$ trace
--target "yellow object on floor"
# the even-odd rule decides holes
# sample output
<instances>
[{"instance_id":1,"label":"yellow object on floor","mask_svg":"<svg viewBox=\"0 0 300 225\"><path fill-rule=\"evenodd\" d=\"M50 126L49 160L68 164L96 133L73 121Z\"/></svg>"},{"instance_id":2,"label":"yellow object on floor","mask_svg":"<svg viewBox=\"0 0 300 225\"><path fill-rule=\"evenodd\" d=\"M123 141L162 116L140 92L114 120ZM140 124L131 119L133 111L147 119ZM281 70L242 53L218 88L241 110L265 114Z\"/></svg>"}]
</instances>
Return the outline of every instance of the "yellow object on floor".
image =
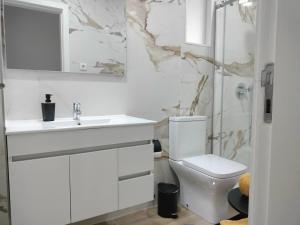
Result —
<instances>
[{"instance_id":1,"label":"yellow object on floor","mask_svg":"<svg viewBox=\"0 0 300 225\"><path fill-rule=\"evenodd\" d=\"M239 184L241 193L246 196L249 196L250 183L251 175L250 173L246 173L242 175L239 180Z\"/></svg>"},{"instance_id":2,"label":"yellow object on floor","mask_svg":"<svg viewBox=\"0 0 300 225\"><path fill-rule=\"evenodd\" d=\"M228 220L224 220L219 223L222 225L248 225L248 218L244 219L243 219L235 221Z\"/></svg>"}]
</instances>

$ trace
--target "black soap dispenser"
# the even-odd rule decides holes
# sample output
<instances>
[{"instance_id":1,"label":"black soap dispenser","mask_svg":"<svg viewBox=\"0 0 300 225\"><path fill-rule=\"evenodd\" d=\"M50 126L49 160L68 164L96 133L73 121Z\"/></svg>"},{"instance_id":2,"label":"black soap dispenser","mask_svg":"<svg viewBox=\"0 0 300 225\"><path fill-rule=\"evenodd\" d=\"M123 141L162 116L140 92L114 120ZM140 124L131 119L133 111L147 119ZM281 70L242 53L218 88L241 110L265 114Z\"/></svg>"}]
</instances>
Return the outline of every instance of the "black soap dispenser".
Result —
<instances>
[{"instance_id":1,"label":"black soap dispenser","mask_svg":"<svg viewBox=\"0 0 300 225\"><path fill-rule=\"evenodd\" d=\"M53 95L49 94L46 94L45 96L46 98L45 103L41 103L42 109L43 121L54 121L55 117L55 103L52 103L51 100L51 96Z\"/></svg>"}]
</instances>

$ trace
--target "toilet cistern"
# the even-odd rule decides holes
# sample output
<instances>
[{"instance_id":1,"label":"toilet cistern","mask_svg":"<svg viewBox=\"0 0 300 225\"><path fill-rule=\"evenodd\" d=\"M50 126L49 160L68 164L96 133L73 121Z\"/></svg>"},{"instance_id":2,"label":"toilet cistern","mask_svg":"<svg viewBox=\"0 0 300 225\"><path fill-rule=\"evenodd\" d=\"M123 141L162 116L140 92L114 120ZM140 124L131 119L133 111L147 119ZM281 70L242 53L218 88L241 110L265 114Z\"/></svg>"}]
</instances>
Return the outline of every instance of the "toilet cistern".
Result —
<instances>
[{"instance_id":1,"label":"toilet cistern","mask_svg":"<svg viewBox=\"0 0 300 225\"><path fill-rule=\"evenodd\" d=\"M73 105L73 118L74 120L79 122L80 120L80 115L82 114L81 109L81 104L77 102L74 102Z\"/></svg>"}]
</instances>

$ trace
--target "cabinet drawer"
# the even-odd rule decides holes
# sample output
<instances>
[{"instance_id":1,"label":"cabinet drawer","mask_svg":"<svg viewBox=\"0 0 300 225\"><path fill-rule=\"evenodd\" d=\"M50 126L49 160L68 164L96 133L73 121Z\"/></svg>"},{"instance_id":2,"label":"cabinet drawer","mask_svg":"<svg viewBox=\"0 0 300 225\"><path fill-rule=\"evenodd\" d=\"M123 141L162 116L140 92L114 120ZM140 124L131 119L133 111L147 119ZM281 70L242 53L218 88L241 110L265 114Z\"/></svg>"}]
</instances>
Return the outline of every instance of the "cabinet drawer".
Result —
<instances>
[{"instance_id":1,"label":"cabinet drawer","mask_svg":"<svg viewBox=\"0 0 300 225\"><path fill-rule=\"evenodd\" d=\"M118 150L118 159L119 167L118 172L119 170L119 177L130 175L153 170L154 164L153 145L151 144L147 144L149 145L145 145L130 147L122 148Z\"/></svg>"},{"instance_id":2,"label":"cabinet drawer","mask_svg":"<svg viewBox=\"0 0 300 225\"><path fill-rule=\"evenodd\" d=\"M121 181L119 181L119 209L123 209L129 207L147 202L153 200L154 196L154 180L153 173L149 175L140 177Z\"/></svg>"}]
</instances>

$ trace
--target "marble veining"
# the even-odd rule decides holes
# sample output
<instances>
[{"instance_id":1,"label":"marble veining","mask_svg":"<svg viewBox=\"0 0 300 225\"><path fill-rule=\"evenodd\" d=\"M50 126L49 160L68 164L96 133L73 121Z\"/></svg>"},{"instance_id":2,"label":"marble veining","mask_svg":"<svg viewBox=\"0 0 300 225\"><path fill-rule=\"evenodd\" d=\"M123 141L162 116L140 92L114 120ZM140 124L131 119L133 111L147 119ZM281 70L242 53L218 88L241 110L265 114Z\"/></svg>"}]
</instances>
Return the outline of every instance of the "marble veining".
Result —
<instances>
[{"instance_id":1,"label":"marble veining","mask_svg":"<svg viewBox=\"0 0 300 225\"><path fill-rule=\"evenodd\" d=\"M239 11L242 21L246 23L251 24L255 26L256 22L256 14L257 6L255 5L248 7L250 6L246 7L241 5L239 5Z\"/></svg>"},{"instance_id":2,"label":"marble veining","mask_svg":"<svg viewBox=\"0 0 300 225\"><path fill-rule=\"evenodd\" d=\"M247 135L249 135L250 130L248 129L243 130L239 129L236 131L231 131L223 136L223 149L222 154L227 158L234 160L238 154L241 149L247 145L249 141ZM231 143L231 147L230 145Z\"/></svg>"},{"instance_id":3,"label":"marble veining","mask_svg":"<svg viewBox=\"0 0 300 225\"><path fill-rule=\"evenodd\" d=\"M81 1L70 1L70 3L73 3L73 6L76 6L77 10L71 10L71 12L77 19L79 23L83 26L88 26L97 30L103 30L103 27L84 10L80 2ZM69 2L65 0L63 0L61 1L69 5ZM70 28L71 32L76 31L76 29L74 29ZM72 6L70 6L70 9L72 9ZM83 18L81 16L82 14Z\"/></svg>"},{"instance_id":4,"label":"marble veining","mask_svg":"<svg viewBox=\"0 0 300 225\"><path fill-rule=\"evenodd\" d=\"M208 80L208 75L204 75L200 81L199 81L197 89L197 93L193 101L192 102L189 112L190 117L191 116L194 116L196 113L197 106L199 105L199 101L201 96L201 94L203 91L205 87Z\"/></svg>"},{"instance_id":5,"label":"marble veining","mask_svg":"<svg viewBox=\"0 0 300 225\"><path fill-rule=\"evenodd\" d=\"M167 2L164 0L160 1L154 0L147 0L143 1L139 0L128 0L127 16L129 24L138 31L143 38L148 52L149 58L157 70L159 70L158 66L162 61L167 60L175 56L180 57L181 52L180 46L164 45L161 46L157 44L157 37L159 36L152 33L148 30L148 24L150 23L149 19L149 15L151 12L151 4L161 4ZM168 1L169 4L173 3L173 1ZM180 4L180 1L177 2Z\"/></svg>"},{"instance_id":6,"label":"marble veining","mask_svg":"<svg viewBox=\"0 0 300 225\"><path fill-rule=\"evenodd\" d=\"M162 107L162 111L167 116L159 121L155 127L156 137L162 140L164 149L168 152L168 116L193 115L198 115L203 112L209 116L211 112L211 103L203 99L209 99L208 95L210 95L212 86L212 79L213 61L211 57L211 53L206 49L199 57L193 48L185 52L184 45L184 22L185 1L151 0L142 1L140 0L127 0L127 16L129 26L142 38L150 61L157 72L167 71L169 72L174 71L174 65L178 65L180 76L179 83L182 95L178 96L178 100L175 106L167 107ZM176 35L173 31L174 29L169 30L163 34L157 33L158 28L155 19L163 13L166 7L174 9L174 15L177 11L180 13L175 15L182 19L175 29L182 31L181 34ZM194 94L188 94L188 99L185 92L187 88ZM192 80L186 77L186 71L191 74ZM174 26L170 24L169 29ZM173 14L169 9L168 13ZM175 24L174 20L170 22Z\"/></svg>"},{"instance_id":7,"label":"marble veining","mask_svg":"<svg viewBox=\"0 0 300 225\"><path fill-rule=\"evenodd\" d=\"M249 61L244 63L239 62L235 61L230 64L224 64L224 69L225 69L224 73L225 77L227 75L232 76L232 74L243 77L254 77L254 73L255 59L253 54L251 53L249 53Z\"/></svg>"},{"instance_id":8,"label":"marble veining","mask_svg":"<svg viewBox=\"0 0 300 225\"><path fill-rule=\"evenodd\" d=\"M220 25L225 19L225 33L222 32L222 27L218 25L217 30L218 35L216 38L217 45L225 48L223 49L220 48L216 49L217 61L224 62L220 64L216 63L215 81L214 112L213 111L214 123L213 134L212 136L214 153L222 155L227 158L241 162L248 165L250 160L251 144L251 122L253 82L255 61L255 34L256 6L246 7L235 2L232 6L227 6L226 9L221 9L218 13L218 19ZM236 91L239 84L244 84L247 90L244 98L238 98ZM220 58L224 55L224 59Z\"/></svg>"},{"instance_id":9,"label":"marble veining","mask_svg":"<svg viewBox=\"0 0 300 225\"><path fill-rule=\"evenodd\" d=\"M127 12L128 20L129 24L136 29L143 38L146 46L149 57L151 61L157 70L159 70L159 64L166 60L169 60L174 57L180 57L184 60L189 60L196 64L199 60L203 60L216 66L219 67L223 66L226 71L226 75L234 74L240 76L253 76L254 70L254 63L255 61L253 53L249 53L248 61L244 62L234 61L231 63L225 63L219 62L212 57L208 55L198 55L192 52L182 52L181 45L157 45L157 39L160 34L154 34L148 30L149 22L149 15L151 12L151 4L172 4L176 1L163 1L164 0L156 1L152 1L128 0L128 8ZM240 17L244 23L248 23L249 21L254 24L255 18L255 7L250 8L248 7L244 7L239 5L239 9ZM184 4L180 1L177 1L177 3L180 7Z\"/></svg>"},{"instance_id":10,"label":"marble veining","mask_svg":"<svg viewBox=\"0 0 300 225\"><path fill-rule=\"evenodd\" d=\"M192 52L186 52L182 53L181 45L176 46L172 45L158 45L157 43L158 33L157 35L150 32L148 28L149 20L149 15L151 12L151 4L159 4L166 3L171 4L175 1L152 1L128 0L128 8L127 13L128 17L128 21L132 27L136 28L139 33L143 37L151 61L154 65L157 70L159 70L159 64L174 57L180 57L184 60L190 60L194 63L196 63L200 60L203 60L214 65L218 67L224 66L225 70L231 73L241 76L252 76L248 74L253 74L254 68L254 58L253 54L249 53L249 62L241 62L235 61L229 64L219 62L212 57L207 55L198 55ZM240 13L241 18L250 18L254 20L253 16L250 10L241 8ZM180 6L182 6L181 0L176 3Z\"/></svg>"},{"instance_id":11,"label":"marble veining","mask_svg":"<svg viewBox=\"0 0 300 225\"><path fill-rule=\"evenodd\" d=\"M101 73L106 74L114 74L112 75L119 74L124 74L124 63L118 62L120 61L112 60L108 60L111 62L104 63L97 61L95 67L96 68L102 68Z\"/></svg>"},{"instance_id":12,"label":"marble veining","mask_svg":"<svg viewBox=\"0 0 300 225\"><path fill-rule=\"evenodd\" d=\"M125 0L100 0L96 1L90 0L59 0L69 6L70 14L69 28L70 50L70 72L78 72L119 75L123 76L125 73L126 51L126 17L125 12L126 4ZM83 72L80 68L80 63L87 63L87 70Z\"/></svg>"}]
</instances>

